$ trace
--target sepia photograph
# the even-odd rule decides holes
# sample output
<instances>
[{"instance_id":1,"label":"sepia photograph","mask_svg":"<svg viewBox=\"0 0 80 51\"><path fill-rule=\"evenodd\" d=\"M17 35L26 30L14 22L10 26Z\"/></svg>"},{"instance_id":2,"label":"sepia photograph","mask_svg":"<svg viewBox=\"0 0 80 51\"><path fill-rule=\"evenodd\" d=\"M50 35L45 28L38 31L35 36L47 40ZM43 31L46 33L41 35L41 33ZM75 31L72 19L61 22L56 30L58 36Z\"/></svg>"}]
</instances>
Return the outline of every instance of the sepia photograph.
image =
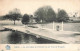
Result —
<instances>
[{"instance_id":1,"label":"sepia photograph","mask_svg":"<svg viewBox=\"0 0 80 51\"><path fill-rule=\"evenodd\" d=\"M80 0L0 0L0 44L80 44Z\"/></svg>"}]
</instances>

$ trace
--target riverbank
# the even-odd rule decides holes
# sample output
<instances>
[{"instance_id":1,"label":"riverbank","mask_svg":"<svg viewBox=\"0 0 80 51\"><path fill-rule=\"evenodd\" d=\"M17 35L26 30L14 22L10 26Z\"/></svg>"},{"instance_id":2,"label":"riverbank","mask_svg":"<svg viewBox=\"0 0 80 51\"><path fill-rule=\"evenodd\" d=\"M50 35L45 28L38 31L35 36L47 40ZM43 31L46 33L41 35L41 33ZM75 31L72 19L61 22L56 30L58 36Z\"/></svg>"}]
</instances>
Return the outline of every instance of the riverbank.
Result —
<instances>
[{"instance_id":1,"label":"riverbank","mask_svg":"<svg viewBox=\"0 0 80 51\"><path fill-rule=\"evenodd\" d=\"M35 36L29 35L24 35L26 34L22 35L26 37L24 38L22 38L21 32L17 32L17 34L14 33L16 32L8 31L0 31L0 33L1 39L0 37L1 41L0 42L3 44L23 44L21 43L26 44L47 44L51 43L54 44L58 44L56 43L61 44L57 42L51 42L53 41L46 40L42 38L37 39ZM64 23L63 26L64 26L64 30L67 31L75 31L80 32L80 23ZM53 25L52 27L53 24L51 23L47 23L49 24L42 24L44 25L39 24L35 24L46 28L52 29ZM7 21L3 22L0 22L0 29L3 29L3 26L8 25L13 25L13 22L9 23L11 22L5 22ZM80 43L80 41L77 40L80 40L80 37L79 39L80 35L75 35L74 38L76 39L76 43ZM19 23L17 20L16 25L16 26L20 25L18 26L22 25L20 21ZM58 24L56 23L55 23L56 25ZM19 33L19 38L18 36ZM16 37L16 38L15 39L15 37ZM16 40L16 41L15 42L15 40Z\"/></svg>"}]
</instances>

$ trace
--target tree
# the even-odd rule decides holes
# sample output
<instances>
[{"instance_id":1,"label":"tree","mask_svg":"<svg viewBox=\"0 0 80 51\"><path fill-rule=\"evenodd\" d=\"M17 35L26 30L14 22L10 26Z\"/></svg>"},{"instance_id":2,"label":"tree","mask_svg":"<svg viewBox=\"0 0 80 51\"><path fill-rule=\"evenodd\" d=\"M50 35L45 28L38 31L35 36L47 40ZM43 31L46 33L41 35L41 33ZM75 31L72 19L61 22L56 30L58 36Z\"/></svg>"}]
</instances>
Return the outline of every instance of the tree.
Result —
<instances>
[{"instance_id":1,"label":"tree","mask_svg":"<svg viewBox=\"0 0 80 51\"><path fill-rule=\"evenodd\" d=\"M69 19L69 17L66 11L64 10L59 10L57 16L57 21L59 22L63 22L61 21L67 22Z\"/></svg>"},{"instance_id":2,"label":"tree","mask_svg":"<svg viewBox=\"0 0 80 51\"><path fill-rule=\"evenodd\" d=\"M3 17L5 16L0 16L0 20L5 20Z\"/></svg>"},{"instance_id":3,"label":"tree","mask_svg":"<svg viewBox=\"0 0 80 51\"><path fill-rule=\"evenodd\" d=\"M20 19L22 16L19 9L15 8L14 10L9 12L9 13L4 16L5 19L8 19L14 21L14 26L15 24L16 19L17 20L21 20Z\"/></svg>"},{"instance_id":4,"label":"tree","mask_svg":"<svg viewBox=\"0 0 80 51\"><path fill-rule=\"evenodd\" d=\"M26 24L25 25L29 23L29 15L28 14L24 14L22 20L22 24Z\"/></svg>"},{"instance_id":5,"label":"tree","mask_svg":"<svg viewBox=\"0 0 80 51\"><path fill-rule=\"evenodd\" d=\"M53 9L49 6L45 6L40 8L34 13L35 18L36 16L36 21L39 22L42 20L42 22L49 22L56 21L56 15Z\"/></svg>"}]
</instances>

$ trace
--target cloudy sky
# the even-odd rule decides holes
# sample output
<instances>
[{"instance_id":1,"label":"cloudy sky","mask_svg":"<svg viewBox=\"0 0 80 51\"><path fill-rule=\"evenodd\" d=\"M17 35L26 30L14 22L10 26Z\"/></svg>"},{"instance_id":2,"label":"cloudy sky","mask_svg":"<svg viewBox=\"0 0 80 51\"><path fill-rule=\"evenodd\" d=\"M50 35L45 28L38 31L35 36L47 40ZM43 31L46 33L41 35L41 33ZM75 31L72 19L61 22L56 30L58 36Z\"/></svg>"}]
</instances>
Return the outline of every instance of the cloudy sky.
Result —
<instances>
[{"instance_id":1,"label":"cloudy sky","mask_svg":"<svg viewBox=\"0 0 80 51\"><path fill-rule=\"evenodd\" d=\"M9 11L14 9L15 8L21 9L20 10L22 14L27 13L28 14L32 14L40 7L49 5L50 6L55 10L56 13L58 9L58 8L66 10L66 12L72 14L70 13L79 12L79 16L80 14L80 3L79 5L80 1L80 0L0 0L0 15L3 15L8 13Z\"/></svg>"}]
</instances>

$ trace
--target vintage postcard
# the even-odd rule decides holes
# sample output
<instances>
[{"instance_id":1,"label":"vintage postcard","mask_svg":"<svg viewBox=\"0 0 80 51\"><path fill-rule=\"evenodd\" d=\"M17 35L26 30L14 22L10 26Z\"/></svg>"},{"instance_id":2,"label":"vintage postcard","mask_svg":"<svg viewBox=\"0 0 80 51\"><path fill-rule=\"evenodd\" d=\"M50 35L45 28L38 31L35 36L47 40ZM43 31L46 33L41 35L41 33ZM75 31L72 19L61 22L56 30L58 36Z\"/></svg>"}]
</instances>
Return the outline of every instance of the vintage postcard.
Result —
<instances>
[{"instance_id":1,"label":"vintage postcard","mask_svg":"<svg viewBox=\"0 0 80 51\"><path fill-rule=\"evenodd\" d=\"M0 51L80 51L80 0L0 0Z\"/></svg>"}]
</instances>

